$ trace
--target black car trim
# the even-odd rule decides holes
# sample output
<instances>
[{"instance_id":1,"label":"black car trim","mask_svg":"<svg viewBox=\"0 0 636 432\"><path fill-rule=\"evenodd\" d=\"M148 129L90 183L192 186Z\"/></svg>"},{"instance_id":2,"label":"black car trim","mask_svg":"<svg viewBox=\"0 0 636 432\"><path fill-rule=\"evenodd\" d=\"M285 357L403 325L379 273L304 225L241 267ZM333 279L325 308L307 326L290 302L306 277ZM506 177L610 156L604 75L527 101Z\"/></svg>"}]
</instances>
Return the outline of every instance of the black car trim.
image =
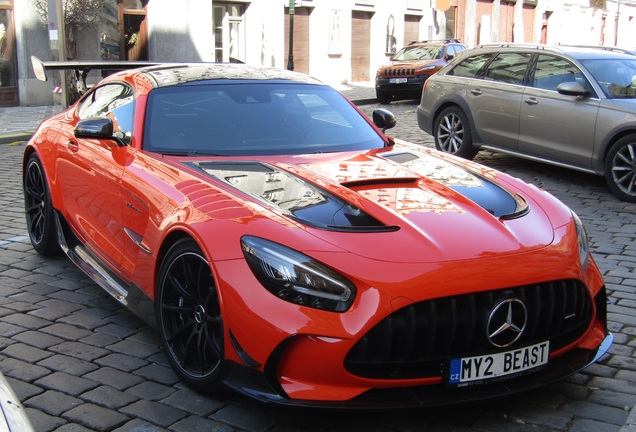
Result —
<instances>
[{"instance_id":1,"label":"black car trim","mask_svg":"<svg viewBox=\"0 0 636 432\"><path fill-rule=\"evenodd\" d=\"M513 395L560 381L569 376L582 370L592 364L607 352L613 341L613 336L610 332L597 348L590 350L577 348L552 360L545 368L515 379L484 385L478 385L462 388L449 388L442 384L410 387L375 389L370 390L350 400L338 401L320 401L291 399L283 392L275 391L264 373L237 364L232 361L232 375L239 378L229 379L223 382L236 391L263 402L279 405L314 408L347 409L410 408L415 408L456 405L471 402L480 401Z\"/></svg>"},{"instance_id":2,"label":"black car trim","mask_svg":"<svg viewBox=\"0 0 636 432\"><path fill-rule=\"evenodd\" d=\"M234 161L212 162L185 162L184 164L200 171L206 175L216 179L270 208L275 209L287 217L304 225L326 230L341 232L361 233L378 232L391 232L399 230L399 226L387 225L345 199L295 174L264 162L250 161ZM285 177L292 179L305 188L296 190L297 196L286 196L284 201L266 198L265 195L285 192L284 188L275 189L258 194L245 185L241 187L227 179L236 178L238 173L242 173L241 177L248 177L259 175L265 178L267 175ZM262 184L262 179L256 178L257 183ZM298 205L291 205L293 198ZM223 172L234 175L224 176Z\"/></svg>"}]
</instances>

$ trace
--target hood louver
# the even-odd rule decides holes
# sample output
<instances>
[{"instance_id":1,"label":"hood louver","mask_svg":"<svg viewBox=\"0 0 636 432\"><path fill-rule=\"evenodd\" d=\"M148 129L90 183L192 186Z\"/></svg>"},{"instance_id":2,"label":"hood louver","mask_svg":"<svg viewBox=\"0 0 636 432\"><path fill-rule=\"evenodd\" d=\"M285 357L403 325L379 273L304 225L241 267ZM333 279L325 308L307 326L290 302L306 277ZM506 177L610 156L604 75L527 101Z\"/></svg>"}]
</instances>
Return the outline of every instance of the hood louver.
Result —
<instances>
[{"instance_id":1,"label":"hood louver","mask_svg":"<svg viewBox=\"0 0 636 432\"><path fill-rule=\"evenodd\" d=\"M530 210L527 203L521 196L514 194L483 176L435 156L407 151L380 154L382 157L397 163L420 175L434 180L464 196L498 218L504 219L512 219L523 216Z\"/></svg>"},{"instance_id":2,"label":"hood louver","mask_svg":"<svg viewBox=\"0 0 636 432\"><path fill-rule=\"evenodd\" d=\"M199 162L191 165L214 177L251 196L268 206L276 209L285 215L304 224L318 228L336 231L361 232L388 232L398 230L398 226L387 226L359 208L327 191L287 172L267 164L256 162Z\"/></svg>"}]
</instances>

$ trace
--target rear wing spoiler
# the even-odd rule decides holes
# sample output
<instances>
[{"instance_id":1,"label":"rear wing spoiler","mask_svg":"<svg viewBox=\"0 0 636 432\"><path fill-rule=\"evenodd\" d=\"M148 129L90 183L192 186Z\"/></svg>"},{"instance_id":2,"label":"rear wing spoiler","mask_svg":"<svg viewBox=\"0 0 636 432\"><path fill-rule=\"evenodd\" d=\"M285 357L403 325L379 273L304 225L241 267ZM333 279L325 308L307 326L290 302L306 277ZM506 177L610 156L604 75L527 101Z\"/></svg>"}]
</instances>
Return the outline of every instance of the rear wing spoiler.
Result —
<instances>
[{"instance_id":1,"label":"rear wing spoiler","mask_svg":"<svg viewBox=\"0 0 636 432\"><path fill-rule=\"evenodd\" d=\"M77 90L81 95L87 91L86 78L89 72L94 69L116 71L166 64L166 62L140 61L42 61L35 56L31 56L31 60L34 72L38 80L47 82L46 70L55 71L70 70L74 71L77 82Z\"/></svg>"}]
</instances>

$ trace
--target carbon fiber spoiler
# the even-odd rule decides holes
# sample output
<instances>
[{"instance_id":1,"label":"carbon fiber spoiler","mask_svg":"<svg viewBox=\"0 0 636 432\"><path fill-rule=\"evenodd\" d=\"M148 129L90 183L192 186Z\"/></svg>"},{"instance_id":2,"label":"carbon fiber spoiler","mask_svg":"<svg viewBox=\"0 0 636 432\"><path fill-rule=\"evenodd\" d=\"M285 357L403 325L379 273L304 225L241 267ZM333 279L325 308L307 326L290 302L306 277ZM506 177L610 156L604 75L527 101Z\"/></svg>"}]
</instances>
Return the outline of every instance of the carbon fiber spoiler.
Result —
<instances>
[{"instance_id":1,"label":"carbon fiber spoiler","mask_svg":"<svg viewBox=\"0 0 636 432\"><path fill-rule=\"evenodd\" d=\"M77 82L77 91L81 94L85 93L87 89L86 82L86 77L92 69L118 71L165 64L168 62L140 61L42 61L35 56L31 56L32 66L37 79L46 82L47 80L46 70L54 71L69 70L74 71Z\"/></svg>"}]
</instances>

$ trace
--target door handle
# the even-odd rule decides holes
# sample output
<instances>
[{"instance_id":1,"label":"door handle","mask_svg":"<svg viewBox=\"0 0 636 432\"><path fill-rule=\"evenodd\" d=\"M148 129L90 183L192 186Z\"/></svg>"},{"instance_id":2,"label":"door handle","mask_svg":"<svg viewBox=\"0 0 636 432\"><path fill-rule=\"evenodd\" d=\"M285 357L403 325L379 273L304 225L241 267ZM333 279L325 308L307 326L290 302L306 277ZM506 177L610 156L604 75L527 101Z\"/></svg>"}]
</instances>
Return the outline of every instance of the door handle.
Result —
<instances>
[{"instance_id":1,"label":"door handle","mask_svg":"<svg viewBox=\"0 0 636 432\"><path fill-rule=\"evenodd\" d=\"M529 105L537 105L539 103L537 99L533 97L532 97L525 99L524 102Z\"/></svg>"},{"instance_id":2,"label":"door handle","mask_svg":"<svg viewBox=\"0 0 636 432\"><path fill-rule=\"evenodd\" d=\"M72 140L68 140L66 144L68 149L73 152L77 152L79 149L78 143Z\"/></svg>"},{"instance_id":3,"label":"door handle","mask_svg":"<svg viewBox=\"0 0 636 432\"><path fill-rule=\"evenodd\" d=\"M481 95L483 92L479 89L474 89L470 91L471 93L472 94L476 96Z\"/></svg>"}]
</instances>

